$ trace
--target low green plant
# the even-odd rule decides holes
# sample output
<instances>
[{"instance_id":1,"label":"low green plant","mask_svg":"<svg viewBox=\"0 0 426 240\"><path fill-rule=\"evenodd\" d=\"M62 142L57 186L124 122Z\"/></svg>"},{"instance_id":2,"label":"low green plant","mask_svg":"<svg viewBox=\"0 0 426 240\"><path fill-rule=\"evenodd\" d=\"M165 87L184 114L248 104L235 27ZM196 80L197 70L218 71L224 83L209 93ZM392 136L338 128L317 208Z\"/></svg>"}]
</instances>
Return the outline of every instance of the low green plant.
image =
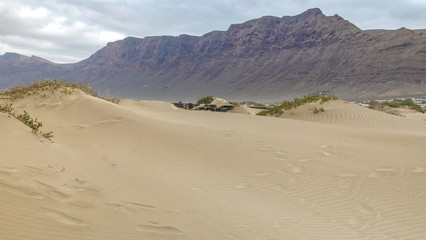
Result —
<instances>
[{"instance_id":1,"label":"low green plant","mask_svg":"<svg viewBox=\"0 0 426 240\"><path fill-rule=\"evenodd\" d=\"M64 94L72 95L71 94L73 93L73 89L67 88L69 87L64 87L60 92Z\"/></svg>"},{"instance_id":2,"label":"low green plant","mask_svg":"<svg viewBox=\"0 0 426 240\"><path fill-rule=\"evenodd\" d=\"M338 96L337 96L333 94L328 94L330 95L326 95L320 96L320 104L322 104L330 100L338 100Z\"/></svg>"},{"instance_id":3,"label":"low green plant","mask_svg":"<svg viewBox=\"0 0 426 240\"><path fill-rule=\"evenodd\" d=\"M386 106L393 108L406 107L411 108L409 109L415 110L419 112L424 113L426 112L426 109L415 103L410 99L406 99L404 100L397 100L381 102L373 101L369 103L371 109L375 109L378 110L382 109Z\"/></svg>"},{"instance_id":4,"label":"low green plant","mask_svg":"<svg viewBox=\"0 0 426 240\"><path fill-rule=\"evenodd\" d=\"M284 112L282 106L280 105L275 105L271 108L263 110L258 113L257 114L257 115L264 116L272 115L275 116L279 116Z\"/></svg>"},{"instance_id":5,"label":"low green plant","mask_svg":"<svg viewBox=\"0 0 426 240\"><path fill-rule=\"evenodd\" d=\"M3 107L0 103L0 112L6 113L20 121L26 125L31 128L33 134L37 135L41 135L43 137L47 139L51 139L53 136L53 132L49 132L45 133L40 131L40 129L43 125L42 122L39 122L36 117L34 120L25 110L22 114L17 114L13 112L13 109L12 104L7 104Z\"/></svg>"},{"instance_id":6,"label":"low green plant","mask_svg":"<svg viewBox=\"0 0 426 240\"><path fill-rule=\"evenodd\" d=\"M249 106L255 107L259 107L266 108L267 106L265 104L259 103L252 101L245 101L247 102L242 102L241 105L247 104Z\"/></svg>"},{"instance_id":7,"label":"low green plant","mask_svg":"<svg viewBox=\"0 0 426 240\"><path fill-rule=\"evenodd\" d=\"M119 100L116 96L108 96L110 95L103 96L99 96L98 94L98 97L104 100L114 103L118 104L120 102L120 98Z\"/></svg>"},{"instance_id":8,"label":"low green plant","mask_svg":"<svg viewBox=\"0 0 426 240\"><path fill-rule=\"evenodd\" d=\"M41 136L47 139L50 139L54 137L54 136L52 131L47 133L42 133Z\"/></svg>"},{"instance_id":9,"label":"low green plant","mask_svg":"<svg viewBox=\"0 0 426 240\"><path fill-rule=\"evenodd\" d=\"M425 109L423 108L419 105L415 103L410 99L407 99L403 100L395 100L391 102L386 102L387 105L391 107L398 107L405 106L410 108L411 109L415 110L419 112L425 113Z\"/></svg>"},{"instance_id":10,"label":"low green plant","mask_svg":"<svg viewBox=\"0 0 426 240\"><path fill-rule=\"evenodd\" d=\"M213 96L208 96L201 98L197 100L196 104L198 105L203 104L209 104L213 102L214 98Z\"/></svg>"},{"instance_id":11,"label":"low green plant","mask_svg":"<svg viewBox=\"0 0 426 240\"><path fill-rule=\"evenodd\" d=\"M294 98L293 101L283 101L280 105L276 105L272 108L266 109L258 113L257 115L266 116L270 115L277 116L281 115L284 111L285 110L289 110L308 103L320 101L320 105L330 100L337 100L338 98L337 96L333 94L325 95L315 95L309 94L301 98Z\"/></svg>"},{"instance_id":12,"label":"low green plant","mask_svg":"<svg viewBox=\"0 0 426 240\"><path fill-rule=\"evenodd\" d=\"M317 113L324 112L325 111L323 107L317 108L318 107L314 107L310 110L312 110L314 114L319 114Z\"/></svg>"},{"instance_id":13,"label":"low green plant","mask_svg":"<svg viewBox=\"0 0 426 240\"><path fill-rule=\"evenodd\" d=\"M23 112L25 113L17 115L16 118L32 129L32 131L34 134L38 134L39 132L39 128L41 128L43 124L41 122L37 121L37 117L36 119L32 119L29 114L25 111Z\"/></svg>"},{"instance_id":14,"label":"low green plant","mask_svg":"<svg viewBox=\"0 0 426 240\"><path fill-rule=\"evenodd\" d=\"M13 107L12 109L12 104L5 104L3 107L0 103L0 112L6 113L10 113L8 114L12 113Z\"/></svg>"}]
</instances>

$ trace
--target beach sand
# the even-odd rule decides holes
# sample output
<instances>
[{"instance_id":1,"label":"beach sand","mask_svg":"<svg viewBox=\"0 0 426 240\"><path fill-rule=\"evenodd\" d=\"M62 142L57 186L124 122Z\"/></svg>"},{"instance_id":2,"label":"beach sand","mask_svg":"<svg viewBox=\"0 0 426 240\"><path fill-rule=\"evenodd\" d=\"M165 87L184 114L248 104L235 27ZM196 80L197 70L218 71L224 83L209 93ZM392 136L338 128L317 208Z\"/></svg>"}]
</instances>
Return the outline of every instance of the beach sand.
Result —
<instances>
[{"instance_id":1,"label":"beach sand","mask_svg":"<svg viewBox=\"0 0 426 240\"><path fill-rule=\"evenodd\" d=\"M76 89L71 95L56 92L41 96L30 96L13 101L14 111L18 113L25 111L42 122L44 132L54 131L52 141L34 135L28 127L4 113L0 113L0 239L56 240L61 239L311 239L375 239L426 239L426 121L395 116L341 101L323 103L324 112L313 115L310 104L285 113L282 118L254 116L249 114L221 113L177 109L172 104L163 102L123 100L119 105L89 96ZM8 100L1 99L0 105Z\"/></svg>"}]
</instances>

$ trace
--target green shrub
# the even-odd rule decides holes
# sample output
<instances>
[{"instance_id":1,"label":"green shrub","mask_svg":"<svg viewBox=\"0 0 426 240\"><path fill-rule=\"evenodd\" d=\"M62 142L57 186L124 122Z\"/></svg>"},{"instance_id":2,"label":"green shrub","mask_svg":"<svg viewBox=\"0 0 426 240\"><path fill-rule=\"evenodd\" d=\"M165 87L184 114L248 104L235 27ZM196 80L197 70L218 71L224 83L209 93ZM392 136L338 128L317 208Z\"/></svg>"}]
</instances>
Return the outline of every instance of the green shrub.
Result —
<instances>
[{"instance_id":1,"label":"green shrub","mask_svg":"<svg viewBox=\"0 0 426 240\"><path fill-rule=\"evenodd\" d=\"M320 97L320 104L322 104L330 100L338 100L338 96L334 95L335 94L331 94L327 95L324 95Z\"/></svg>"},{"instance_id":2,"label":"green shrub","mask_svg":"<svg viewBox=\"0 0 426 240\"><path fill-rule=\"evenodd\" d=\"M23 114L16 115L15 113L11 113L12 117L13 116L32 129L32 133L36 135L40 135L45 138L47 139L51 139L53 136L53 132L49 132L45 133L41 132L40 129L43 125L42 122L39 122L36 117L34 120L25 110Z\"/></svg>"},{"instance_id":3,"label":"green shrub","mask_svg":"<svg viewBox=\"0 0 426 240\"><path fill-rule=\"evenodd\" d=\"M49 139L53 138L53 132L49 132L48 133L44 133L40 134L43 135L41 136L47 139Z\"/></svg>"},{"instance_id":4,"label":"green shrub","mask_svg":"<svg viewBox=\"0 0 426 240\"><path fill-rule=\"evenodd\" d=\"M7 104L3 106L0 104L0 112L6 113L10 113L8 114L12 113L13 107L12 109L12 104Z\"/></svg>"},{"instance_id":5,"label":"green shrub","mask_svg":"<svg viewBox=\"0 0 426 240\"><path fill-rule=\"evenodd\" d=\"M385 105L386 104L377 101L373 101L369 103L369 108L376 110L382 109Z\"/></svg>"},{"instance_id":6,"label":"green shrub","mask_svg":"<svg viewBox=\"0 0 426 240\"><path fill-rule=\"evenodd\" d=\"M391 102L386 102L387 105L391 107L400 107L404 106L409 107L409 108L417 111L420 112L424 113L425 111L425 109L420 106L421 105L416 104L410 99L406 99L404 100L395 100Z\"/></svg>"},{"instance_id":7,"label":"green shrub","mask_svg":"<svg viewBox=\"0 0 426 240\"><path fill-rule=\"evenodd\" d=\"M263 110L258 113L257 114L257 115L264 116L272 115L275 116L279 116L284 112L281 105L276 105L271 108Z\"/></svg>"},{"instance_id":8,"label":"green shrub","mask_svg":"<svg viewBox=\"0 0 426 240\"><path fill-rule=\"evenodd\" d=\"M317 108L318 107L314 107L310 110L312 110L314 114L319 114L317 113L324 112L325 111L323 107Z\"/></svg>"},{"instance_id":9,"label":"green shrub","mask_svg":"<svg viewBox=\"0 0 426 240\"><path fill-rule=\"evenodd\" d=\"M200 98L199 101L198 99L196 103L197 105L204 104L209 104L213 102L214 98L213 96L207 96L202 98Z\"/></svg>"},{"instance_id":10,"label":"green shrub","mask_svg":"<svg viewBox=\"0 0 426 240\"><path fill-rule=\"evenodd\" d=\"M17 115L16 118L32 129L32 131L35 135L36 134L39 132L39 128L42 127L42 123L37 121L37 117L36 119L32 119L29 114L25 111L23 112L25 113Z\"/></svg>"},{"instance_id":11,"label":"green shrub","mask_svg":"<svg viewBox=\"0 0 426 240\"><path fill-rule=\"evenodd\" d=\"M282 114L284 109L285 110L290 110L309 103L314 102L320 101L320 105L330 100L337 100L338 98L337 96L333 94L319 96L321 95L315 95L309 94L305 96L303 97L305 98L296 98L295 97L293 101L284 101L279 105L274 106L273 108L264 110L258 113L257 115L265 116L270 115L278 116Z\"/></svg>"},{"instance_id":12,"label":"green shrub","mask_svg":"<svg viewBox=\"0 0 426 240\"><path fill-rule=\"evenodd\" d=\"M266 108L267 106L265 104L259 103L252 101L245 101L247 102L242 102L241 105L247 104L248 106L259 107Z\"/></svg>"},{"instance_id":13,"label":"green shrub","mask_svg":"<svg viewBox=\"0 0 426 240\"><path fill-rule=\"evenodd\" d=\"M373 101L369 104L371 109L375 109L377 110L382 109L386 106L393 108L406 107L410 108L419 112L425 113L426 111L426 109L421 107L420 105L416 104L410 99L406 99L404 100L397 100L381 102Z\"/></svg>"}]
</instances>

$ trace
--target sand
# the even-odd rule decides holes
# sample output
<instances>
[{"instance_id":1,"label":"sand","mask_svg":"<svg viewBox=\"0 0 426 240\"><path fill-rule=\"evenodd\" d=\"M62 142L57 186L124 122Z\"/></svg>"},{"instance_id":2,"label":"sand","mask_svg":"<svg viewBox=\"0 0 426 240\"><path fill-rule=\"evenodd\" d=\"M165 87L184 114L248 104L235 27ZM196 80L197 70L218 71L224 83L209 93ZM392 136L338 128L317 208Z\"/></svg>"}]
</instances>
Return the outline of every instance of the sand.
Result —
<instances>
[{"instance_id":1,"label":"sand","mask_svg":"<svg viewBox=\"0 0 426 240\"><path fill-rule=\"evenodd\" d=\"M14 102L15 112L26 111L43 123L43 131L53 131L54 137L51 141L33 135L28 127L6 114L0 114L0 235L3 239L210 239L426 239L426 122L386 114L341 101L335 101L324 104L325 113L314 114L305 106L279 118L255 116L248 114L222 113L176 109L171 103L125 100L116 105L76 91L70 95L57 92L46 96L29 96Z\"/></svg>"}]
</instances>

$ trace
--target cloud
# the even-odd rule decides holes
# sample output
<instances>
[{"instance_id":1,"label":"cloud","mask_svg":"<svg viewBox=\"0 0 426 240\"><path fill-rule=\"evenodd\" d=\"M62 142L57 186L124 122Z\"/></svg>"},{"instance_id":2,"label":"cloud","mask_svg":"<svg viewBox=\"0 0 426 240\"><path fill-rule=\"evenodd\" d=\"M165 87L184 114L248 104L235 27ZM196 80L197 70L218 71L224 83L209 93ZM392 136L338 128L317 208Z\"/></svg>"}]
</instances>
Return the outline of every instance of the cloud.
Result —
<instances>
[{"instance_id":1,"label":"cloud","mask_svg":"<svg viewBox=\"0 0 426 240\"><path fill-rule=\"evenodd\" d=\"M73 15L72 9L68 14L61 14L61 10L65 7L59 4L54 8L47 6L40 6L34 5L18 4L4 4L0 5L0 54L9 51L17 51L19 53L29 55L36 55L57 62L75 62L87 57L100 48L108 42L118 40L127 36L120 32L112 31L99 24L88 24L77 17L81 12Z\"/></svg>"},{"instance_id":2,"label":"cloud","mask_svg":"<svg viewBox=\"0 0 426 240\"><path fill-rule=\"evenodd\" d=\"M422 0L372 0L270 0L266 2L262 0L145 0L64 0L60 1L48 0L44 1L34 0L1 0L0 5L0 54L10 50L29 55L36 55L57 62L74 62L86 58L102 47L108 42L122 39L128 36L140 37L160 35L177 35L182 34L201 35L214 30L226 30L230 24L244 22L251 19L267 15L278 16L284 16L300 14L307 9L317 7L321 8L326 15L338 14L363 29L379 28L394 29L402 27L413 28L426 28L426 2Z\"/></svg>"}]
</instances>

